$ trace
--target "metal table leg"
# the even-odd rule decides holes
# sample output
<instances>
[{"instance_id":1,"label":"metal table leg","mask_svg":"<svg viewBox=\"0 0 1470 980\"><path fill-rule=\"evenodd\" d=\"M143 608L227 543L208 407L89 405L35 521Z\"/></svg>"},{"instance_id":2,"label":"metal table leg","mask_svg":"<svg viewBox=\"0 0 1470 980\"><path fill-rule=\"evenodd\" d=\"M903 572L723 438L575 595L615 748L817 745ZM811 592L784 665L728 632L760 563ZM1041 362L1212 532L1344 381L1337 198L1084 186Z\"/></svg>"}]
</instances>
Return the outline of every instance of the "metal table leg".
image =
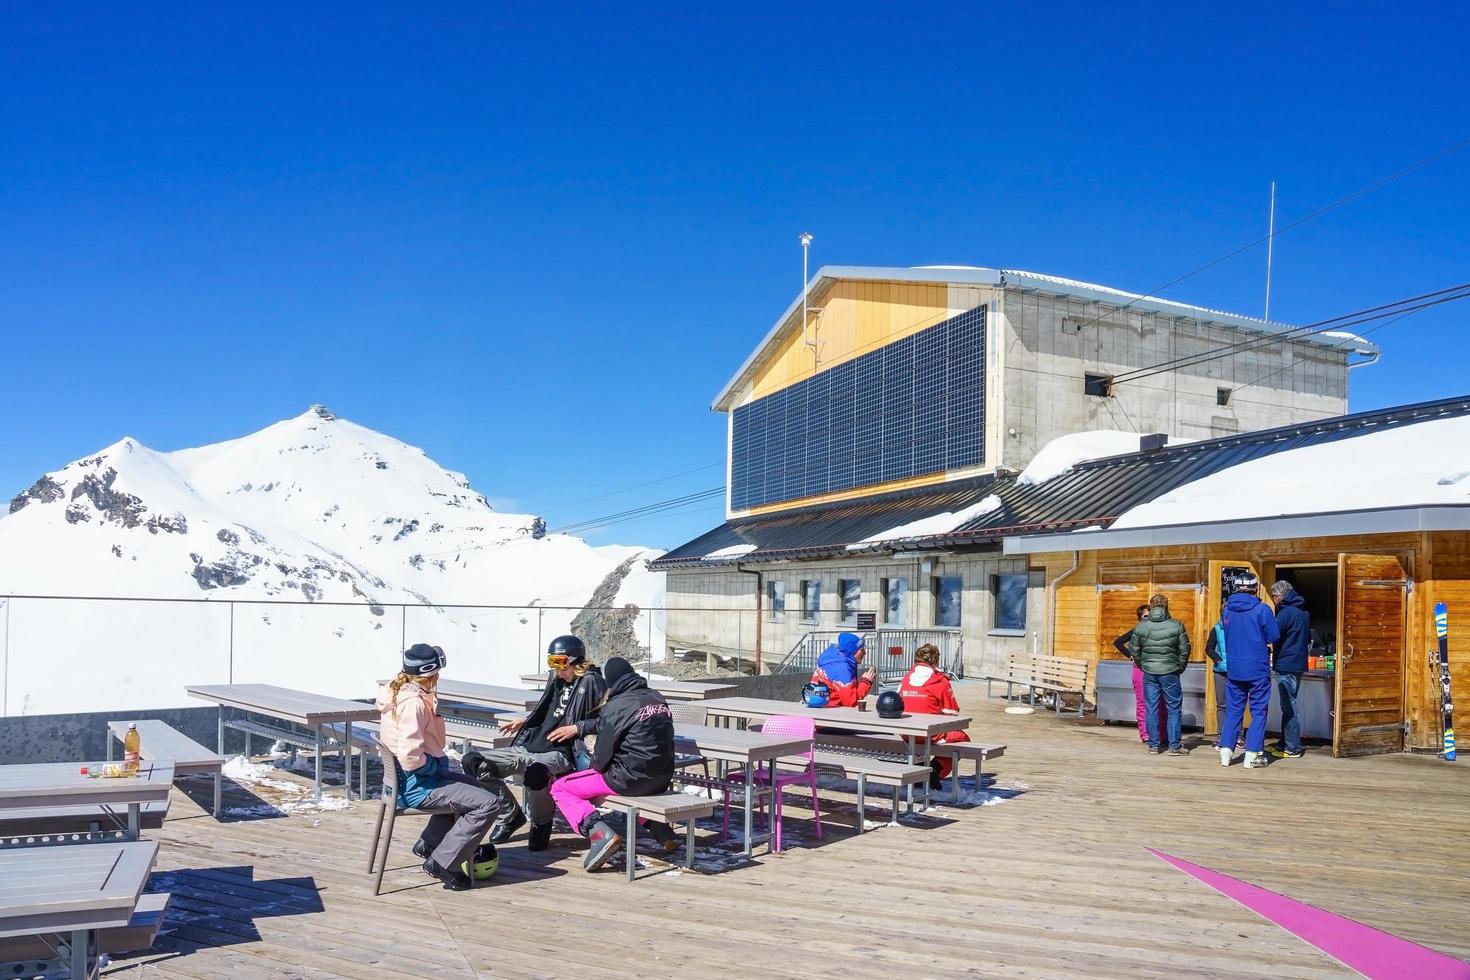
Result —
<instances>
[{"instance_id":1,"label":"metal table leg","mask_svg":"<svg viewBox=\"0 0 1470 980\"><path fill-rule=\"evenodd\" d=\"M352 800L352 721L345 721L343 754L344 762L344 795L348 800Z\"/></svg>"},{"instance_id":2,"label":"metal table leg","mask_svg":"<svg viewBox=\"0 0 1470 980\"><path fill-rule=\"evenodd\" d=\"M218 739L217 750L220 755L224 755L224 716L225 708L220 704L218 714Z\"/></svg>"},{"instance_id":3,"label":"metal table leg","mask_svg":"<svg viewBox=\"0 0 1470 980\"><path fill-rule=\"evenodd\" d=\"M692 870L694 868L695 846L695 820L691 818L686 821L686 858L685 867Z\"/></svg>"},{"instance_id":4,"label":"metal table leg","mask_svg":"<svg viewBox=\"0 0 1470 980\"><path fill-rule=\"evenodd\" d=\"M132 801L128 806L127 835L127 839L131 841L136 841L140 839L140 814L141 804Z\"/></svg>"},{"instance_id":5,"label":"metal table leg","mask_svg":"<svg viewBox=\"0 0 1470 980\"><path fill-rule=\"evenodd\" d=\"M855 826L856 833L860 834L864 831L865 807L866 773L859 773L857 777L857 797L856 801L857 811Z\"/></svg>"},{"instance_id":6,"label":"metal table leg","mask_svg":"<svg viewBox=\"0 0 1470 980\"><path fill-rule=\"evenodd\" d=\"M754 805L753 796L753 775L754 763L747 762L744 768L744 820L745 842L744 856L748 859L753 857L753 809Z\"/></svg>"},{"instance_id":7,"label":"metal table leg","mask_svg":"<svg viewBox=\"0 0 1470 980\"><path fill-rule=\"evenodd\" d=\"M768 845L768 852L777 853L781 849L776 846L777 837L776 832L776 823L780 816L779 810L778 793L776 781L776 761L773 757L768 764L768 772L771 797L770 803L771 807L771 818L769 824L771 835Z\"/></svg>"},{"instance_id":8,"label":"metal table leg","mask_svg":"<svg viewBox=\"0 0 1470 980\"><path fill-rule=\"evenodd\" d=\"M629 808L627 815L625 847L627 879L631 882L635 879L636 865L636 841L638 808Z\"/></svg>"},{"instance_id":9,"label":"metal table leg","mask_svg":"<svg viewBox=\"0 0 1470 980\"><path fill-rule=\"evenodd\" d=\"M315 729L315 801L320 802L322 795L322 731L319 724Z\"/></svg>"}]
</instances>

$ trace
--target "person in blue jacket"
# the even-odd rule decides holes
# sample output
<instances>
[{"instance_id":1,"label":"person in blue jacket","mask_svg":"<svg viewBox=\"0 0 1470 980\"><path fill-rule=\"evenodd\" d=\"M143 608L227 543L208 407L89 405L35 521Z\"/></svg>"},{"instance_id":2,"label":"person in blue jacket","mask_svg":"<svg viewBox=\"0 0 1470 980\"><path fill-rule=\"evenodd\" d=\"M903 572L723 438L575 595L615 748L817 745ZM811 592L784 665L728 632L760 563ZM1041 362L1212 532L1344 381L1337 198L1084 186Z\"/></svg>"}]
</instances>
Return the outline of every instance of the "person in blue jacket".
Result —
<instances>
[{"instance_id":1,"label":"person in blue jacket","mask_svg":"<svg viewBox=\"0 0 1470 980\"><path fill-rule=\"evenodd\" d=\"M1280 631L1271 609L1258 598L1259 582L1255 575L1247 574L1237 579L1221 613L1221 625L1228 652L1226 678L1226 712L1217 743L1222 766L1229 766L1239 739L1245 708L1249 703L1251 719L1246 735L1245 769L1265 766L1265 731L1270 698L1271 672L1271 646L1280 640Z\"/></svg>"},{"instance_id":2,"label":"person in blue jacket","mask_svg":"<svg viewBox=\"0 0 1470 980\"><path fill-rule=\"evenodd\" d=\"M1282 739L1268 751L1275 759L1294 759L1303 756L1300 732L1300 720L1297 703L1300 681L1307 668L1310 642L1310 617L1303 599L1288 581L1276 581L1269 590L1276 607L1275 619L1281 636L1274 646L1274 668L1281 712Z\"/></svg>"}]
</instances>

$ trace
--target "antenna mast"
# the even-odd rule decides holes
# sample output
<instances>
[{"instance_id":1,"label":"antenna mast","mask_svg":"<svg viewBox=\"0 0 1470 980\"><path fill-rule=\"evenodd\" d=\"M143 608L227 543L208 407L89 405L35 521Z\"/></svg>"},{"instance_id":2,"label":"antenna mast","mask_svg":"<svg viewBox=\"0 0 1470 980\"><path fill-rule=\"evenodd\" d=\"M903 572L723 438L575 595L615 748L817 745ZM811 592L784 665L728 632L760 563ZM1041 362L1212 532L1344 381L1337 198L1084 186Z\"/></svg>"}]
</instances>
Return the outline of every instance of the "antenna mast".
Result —
<instances>
[{"instance_id":1,"label":"antenna mast","mask_svg":"<svg viewBox=\"0 0 1470 980\"><path fill-rule=\"evenodd\" d=\"M812 234L804 232L798 237L803 251L802 294L803 320L803 345L812 351L815 371L818 356L815 342L809 336L808 280L808 260L809 248L813 238Z\"/></svg>"},{"instance_id":2,"label":"antenna mast","mask_svg":"<svg viewBox=\"0 0 1470 980\"><path fill-rule=\"evenodd\" d=\"M1270 190L1270 207L1268 223L1268 251L1266 277L1264 318L1268 323L1270 320L1270 301L1271 279L1274 239L1274 221L1276 182L1272 180Z\"/></svg>"}]
</instances>

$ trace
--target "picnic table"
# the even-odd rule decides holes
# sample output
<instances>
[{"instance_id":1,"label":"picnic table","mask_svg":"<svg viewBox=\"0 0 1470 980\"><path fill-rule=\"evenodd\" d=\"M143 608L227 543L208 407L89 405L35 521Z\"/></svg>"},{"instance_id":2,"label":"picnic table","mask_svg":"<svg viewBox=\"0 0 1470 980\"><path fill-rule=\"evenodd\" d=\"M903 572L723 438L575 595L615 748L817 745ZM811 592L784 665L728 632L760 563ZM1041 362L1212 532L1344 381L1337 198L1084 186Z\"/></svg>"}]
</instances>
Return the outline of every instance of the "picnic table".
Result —
<instances>
[{"instance_id":1,"label":"picnic table","mask_svg":"<svg viewBox=\"0 0 1470 980\"><path fill-rule=\"evenodd\" d=\"M111 816L114 807L127 806L125 838L130 841L137 841L140 831L140 813L142 804L168 801L174 773L172 764L164 762L143 762L135 775L115 778L94 776L80 772L84 766L91 772L101 773L105 763L58 763L0 765L0 812L15 813L26 809L95 806Z\"/></svg>"},{"instance_id":2,"label":"picnic table","mask_svg":"<svg viewBox=\"0 0 1470 980\"><path fill-rule=\"evenodd\" d=\"M927 765L930 757L929 740L946 732L966 729L972 720L970 716L905 713L896 718L880 718L875 710L843 707L811 708L799 703L744 697L734 697L710 700L703 703L709 717L743 722L762 721L773 715L790 715L814 718L821 727L905 736L907 760L910 764ZM908 804L912 812L913 794L910 786ZM923 792L927 801L927 786Z\"/></svg>"},{"instance_id":3,"label":"picnic table","mask_svg":"<svg viewBox=\"0 0 1470 980\"><path fill-rule=\"evenodd\" d=\"M322 794L322 725L339 722L345 725L347 738L344 742L344 791L349 800L352 795L351 727L353 722L374 721L380 716L377 708L372 704L294 690L267 684L190 685L185 691L193 697L219 705L219 750L223 755L223 741L226 724L224 710L228 707L297 724L312 730L315 735L315 767L314 780L315 798L320 801Z\"/></svg>"},{"instance_id":4,"label":"picnic table","mask_svg":"<svg viewBox=\"0 0 1470 980\"><path fill-rule=\"evenodd\" d=\"M455 701L514 711L531 711L541 700L541 692L519 688L450 680L441 677L436 688L441 701Z\"/></svg>"},{"instance_id":5,"label":"picnic table","mask_svg":"<svg viewBox=\"0 0 1470 980\"><path fill-rule=\"evenodd\" d=\"M97 947L99 930L127 926L156 858L158 843L137 841L0 850L0 937L60 936L72 978L93 977L98 969ZM169 779L158 784L168 789Z\"/></svg>"},{"instance_id":6,"label":"picnic table","mask_svg":"<svg viewBox=\"0 0 1470 980\"><path fill-rule=\"evenodd\" d=\"M683 751L721 762L738 764L744 772L744 811L745 857L752 856L755 842L753 820L755 792L754 775L759 766L766 765L769 771L766 787L775 786L775 765L780 758L800 756L812 747L808 740L796 737L769 735L760 732L675 722L676 745ZM774 834L766 834L761 839L771 841L774 849Z\"/></svg>"},{"instance_id":7,"label":"picnic table","mask_svg":"<svg viewBox=\"0 0 1470 980\"><path fill-rule=\"evenodd\" d=\"M734 695L739 688L733 684L716 682L679 680L644 674L649 687L669 701L701 701L713 698L720 698ZM524 683L539 690L546 684L547 674L522 674L519 679Z\"/></svg>"}]
</instances>

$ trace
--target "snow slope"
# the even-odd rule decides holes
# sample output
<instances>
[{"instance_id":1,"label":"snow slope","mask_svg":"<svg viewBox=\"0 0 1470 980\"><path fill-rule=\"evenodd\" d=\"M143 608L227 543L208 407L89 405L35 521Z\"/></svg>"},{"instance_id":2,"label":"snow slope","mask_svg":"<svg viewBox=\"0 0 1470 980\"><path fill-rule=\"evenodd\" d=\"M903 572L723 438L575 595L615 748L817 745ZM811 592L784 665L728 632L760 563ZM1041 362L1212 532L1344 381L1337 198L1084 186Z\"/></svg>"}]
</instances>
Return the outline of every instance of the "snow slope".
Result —
<instances>
[{"instance_id":1,"label":"snow slope","mask_svg":"<svg viewBox=\"0 0 1470 980\"><path fill-rule=\"evenodd\" d=\"M539 641L567 631L572 618L610 571L630 556L655 557L657 550L590 546L576 537L539 534L536 517L496 512L462 475L442 469L418 449L316 407L241 439L193 449L159 453L129 438L41 478L0 516L0 593L109 599L11 599L3 708L7 715L189 705L183 686L190 683L269 682L348 697L369 697L373 680L394 669L403 642L429 641L446 647L453 674L465 680L513 684L518 674L540 666ZM638 560L617 597L644 607L662 605L663 575L646 571ZM113 601L118 597L194 602Z\"/></svg>"},{"instance_id":2,"label":"snow slope","mask_svg":"<svg viewBox=\"0 0 1470 980\"><path fill-rule=\"evenodd\" d=\"M1127 512L1110 526L1114 528L1141 527L1377 508L1470 503L1470 418L1458 417L1392 428L1329 443L1298 448L1241 464L1187 484Z\"/></svg>"}]
</instances>

